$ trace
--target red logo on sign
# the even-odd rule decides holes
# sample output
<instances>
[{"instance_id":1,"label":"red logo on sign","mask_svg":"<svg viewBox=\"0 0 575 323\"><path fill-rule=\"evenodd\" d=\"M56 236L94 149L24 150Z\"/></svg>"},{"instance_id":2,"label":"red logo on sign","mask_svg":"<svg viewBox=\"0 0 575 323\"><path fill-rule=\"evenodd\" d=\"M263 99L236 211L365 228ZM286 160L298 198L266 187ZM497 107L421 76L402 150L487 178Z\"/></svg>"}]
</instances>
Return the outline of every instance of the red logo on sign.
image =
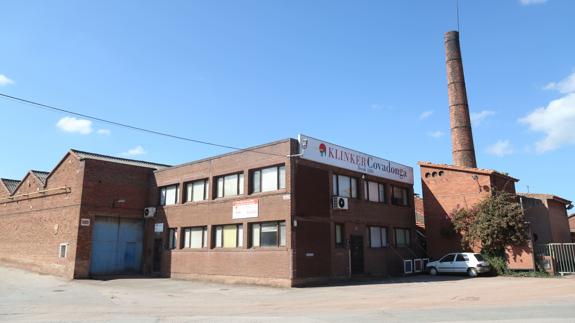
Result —
<instances>
[{"instance_id":1,"label":"red logo on sign","mask_svg":"<svg viewBox=\"0 0 575 323\"><path fill-rule=\"evenodd\" d=\"M322 142L319 146L320 155L323 156L327 155L326 154L327 149L325 144L323 143Z\"/></svg>"}]
</instances>

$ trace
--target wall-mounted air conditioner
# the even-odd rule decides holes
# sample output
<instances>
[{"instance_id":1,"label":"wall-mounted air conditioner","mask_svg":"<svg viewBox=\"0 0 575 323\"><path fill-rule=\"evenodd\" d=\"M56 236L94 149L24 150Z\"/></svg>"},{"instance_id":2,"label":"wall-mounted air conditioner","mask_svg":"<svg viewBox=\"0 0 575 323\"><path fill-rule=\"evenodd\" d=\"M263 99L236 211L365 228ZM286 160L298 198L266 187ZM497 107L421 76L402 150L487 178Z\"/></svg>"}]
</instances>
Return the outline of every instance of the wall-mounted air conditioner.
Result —
<instances>
[{"instance_id":1,"label":"wall-mounted air conditioner","mask_svg":"<svg viewBox=\"0 0 575 323\"><path fill-rule=\"evenodd\" d=\"M333 197L332 198L332 207L333 209L346 210L348 209L348 198L335 196Z\"/></svg>"},{"instance_id":2,"label":"wall-mounted air conditioner","mask_svg":"<svg viewBox=\"0 0 575 323\"><path fill-rule=\"evenodd\" d=\"M147 207L145 208L144 209L144 218L153 218L155 216L156 212L156 207Z\"/></svg>"}]
</instances>

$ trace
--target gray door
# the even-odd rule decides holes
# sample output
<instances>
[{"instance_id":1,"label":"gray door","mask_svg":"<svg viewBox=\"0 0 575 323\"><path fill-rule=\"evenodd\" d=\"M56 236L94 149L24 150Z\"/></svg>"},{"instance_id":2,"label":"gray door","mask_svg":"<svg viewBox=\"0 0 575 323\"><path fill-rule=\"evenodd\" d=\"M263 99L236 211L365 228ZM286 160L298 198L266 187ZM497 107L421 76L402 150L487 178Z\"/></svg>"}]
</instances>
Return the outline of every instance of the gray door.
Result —
<instances>
[{"instance_id":1,"label":"gray door","mask_svg":"<svg viewBox=\"0 0 575 323\"><path fill-rule=\"evenodd\" d=\"M143 221L141 220L104 217L96 217L92 233L92 247L90 271L91 275L123 274L140 272L142 256L143 240Z\"/></svg>"}]
</instances>

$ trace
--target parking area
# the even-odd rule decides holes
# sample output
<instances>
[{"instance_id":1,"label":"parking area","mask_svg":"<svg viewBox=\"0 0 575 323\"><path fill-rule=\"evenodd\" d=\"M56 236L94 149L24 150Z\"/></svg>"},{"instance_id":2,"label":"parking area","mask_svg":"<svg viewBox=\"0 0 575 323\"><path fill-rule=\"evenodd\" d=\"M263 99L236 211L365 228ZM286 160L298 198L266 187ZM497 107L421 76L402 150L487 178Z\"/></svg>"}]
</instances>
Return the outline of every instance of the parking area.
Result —
<instances>
[{"instance_id":1,"label":"parking area","mask_svg":"<svg viewBox=\"0 0 575 323\"><path fill-rule=\"evenodd\" d=\"M145 278L129 278L105 280L87 280L67 281L57 278L0 266L0 321L51 321L184 322L227 322L231 321L250 322L359 322L481 321L532 322L575 322L575 277L553 278L531 278L442 276L434 277L425 275L338 286L284 289L252 286L228 285L200 282Z\"/></svg>"}]
</instances>

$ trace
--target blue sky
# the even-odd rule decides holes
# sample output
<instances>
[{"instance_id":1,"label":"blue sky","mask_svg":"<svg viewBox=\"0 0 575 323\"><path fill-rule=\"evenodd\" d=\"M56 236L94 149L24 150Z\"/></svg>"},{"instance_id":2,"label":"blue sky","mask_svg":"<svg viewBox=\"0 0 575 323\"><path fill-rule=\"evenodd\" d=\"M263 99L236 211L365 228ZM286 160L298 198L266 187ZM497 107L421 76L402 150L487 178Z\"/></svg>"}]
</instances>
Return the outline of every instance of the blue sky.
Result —
<instances>
[{"instance_id":1,"label":"blue sky","mask_svg":"<svg viewBox=\"0 0 575 323\"><path fill-rule=\"evenodd\" d=\"M443 41L443 33L456 28L455 1L226 1L13 1L0 4L0 92L83 113L182 136L234 146L247 147L303 133L341 145L412 166L419 179L418 161L451 163L448 110ZM544 192L575 200L573 166L575 144L575 44L573 40L575 2L567 0L504 0L482 1L460 0L461 42L479 167L500 170L520 179L517 191ZM0 98L3 144L0 177L21 179L29 168L50 171L70 148L172 164L182 163L228 151L151 135L96 122L74 119L69 115L40 110ZM422 185L416 180L416 193Z\"/></svg>"}]
</instances>

